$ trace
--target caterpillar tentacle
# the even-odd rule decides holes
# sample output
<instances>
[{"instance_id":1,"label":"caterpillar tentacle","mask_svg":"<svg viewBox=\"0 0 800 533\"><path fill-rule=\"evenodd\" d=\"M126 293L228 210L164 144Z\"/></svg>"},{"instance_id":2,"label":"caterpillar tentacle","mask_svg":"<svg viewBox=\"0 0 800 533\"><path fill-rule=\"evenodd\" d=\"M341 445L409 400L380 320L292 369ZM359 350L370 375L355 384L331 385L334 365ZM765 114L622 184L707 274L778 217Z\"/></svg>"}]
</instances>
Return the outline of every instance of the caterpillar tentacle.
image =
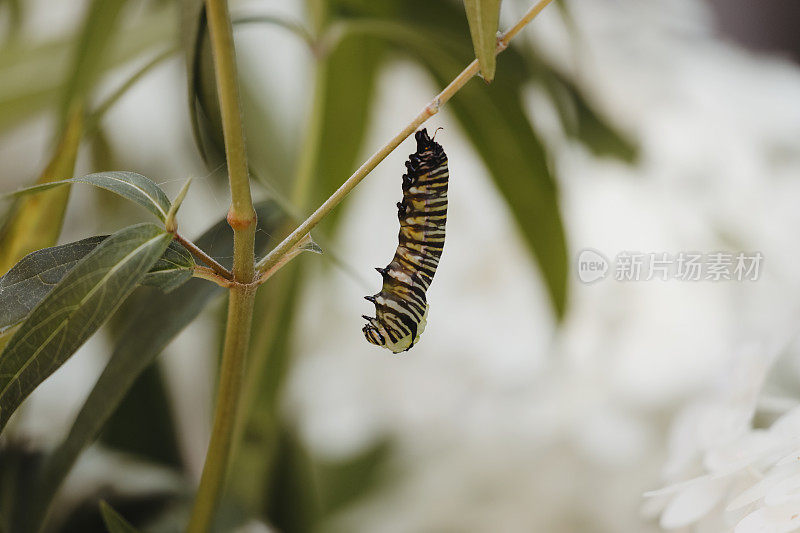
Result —
<instances>
[{"instance_id":1,"label":"caterpillar tentacle","mask_svg":"<svg viewBox=\"0 0 800 533\"><path fill-rule=\"evenodd\" d=\"M447 157L441 146L429 137L425 128L416 133L417 151L405 162L406 172L402 177L403 200L397 203L397 212L401 227L398 236L398 246L392 261L385 268L375 267L384 280L380 293L365 298L376 306L376 317L362 316L368 321L362 330L368 342L387 348L395 353L408 350L417 343L426 326L428 310L426 292L435 274L444 246L447 209L448 170Z\"/></svg>"}]
</instances>

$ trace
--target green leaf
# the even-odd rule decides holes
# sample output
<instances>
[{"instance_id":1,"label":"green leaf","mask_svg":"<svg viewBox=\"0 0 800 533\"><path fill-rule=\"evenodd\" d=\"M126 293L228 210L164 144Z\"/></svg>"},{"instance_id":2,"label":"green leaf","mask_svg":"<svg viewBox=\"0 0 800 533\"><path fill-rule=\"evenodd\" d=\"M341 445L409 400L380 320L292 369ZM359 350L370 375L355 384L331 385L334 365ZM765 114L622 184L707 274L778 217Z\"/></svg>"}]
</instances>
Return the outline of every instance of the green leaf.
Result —
<instances>
[{"instance_id":1,"label":"green leaf","mask_svg":"<svg viewBox=\"0 0 800 533\"><path fill-rule=\"evenodd\" d=\"M139 204L151 212L164 222L171 207L170 200L159 186L145 176L133 172L119 171L93 173L82 177L51 182L24 188L7 194L6 196L17 197L39 192L65 185L77 183L89 184L112 192L122 197Z\"/></svg>"},{"instance_id":2,"label":"green leaf","mask_svg":"<svg viewBox=\"0 0 800 533\"><path fill-rule=\"evenodd\" d=\"M141 224L126 228L112 235L79 262L33 310L9 341L0 357L0 431L4 427L8 419L20 404L39 384L56 370L92 335L123 301L163 253L172 237L153 224Z\"/></svg>"},{"instance_id":3,"label":"green leaf","mask_svg":"<svg viewBox=\"0 0 800 533\"><path fill-rule=\"evenodd\" d=\"M326 461L317 461L315 465L315 472L319 479L320 491L324 505L325 515L330 516L378 489L383 480L382 476L385 472L392 455L393 449L389 440L382 440L353 456L336 462Z\"/></svg>"},{"instance_id":4,"label":"green leaf","mask_svg":"<svg viewBox=\"0 0 800 533\"><path fill-rule=\"evenodd\" d=\"M25 257L0 279L0 332L23 320L31 311L76 264L81 259L90 253L104 239L101 237L92 237L80 241L33 252Z\"/></svg>"},{"instance_id":5,"label":"green leaf","mask_svg":"<svg viewBox=\"0 0 800 533\"><path fill-rule=\"evenodd\" d=\"M209 166L216 165L224 156L224 148L221 130L221 121L216 96L213 62L210 52L204 0L181 0L181 42L183 47L187 71L187 84L190 122L195 143L203 159Z\"/></svg>"},{"instance_id":6,"label":"green leaf","mask_svg":"<svg viewBox=\"0 0 800 533\"><path fill-rule=\"evenodd\" d=\"M195 264L194 259L189 251L184 248L179 242L172 241L169 246L161 257L145 276L142 280L142 284L159 288L163 293L170 293L186 282L192 277Z\"/></svg>"},{"instance_id":7,"label":"green leaf","mask_svg":"<svg viewBox=\"0 0 800 533\"><path fill-rule=\"evenodd\" d=\"M371 108L379 69L386 57L384 44L374 37L359 35L350 35L343 37L336 47L323 61L317 79L321 92L321 123L317 125L319 132L319 147L312 174L316 180L313 188L315 195L311 200L315 206L331 195L358 166L360 153L369 123ZM336 210L327 225L334 225L341 210ZM299 206L303 212L306 206Z\"/></svg>"},{"instance_id":8,"label":"green leaf","mask_svg":"<svg viewBox=\"0 0 800 533\"><path fill-rule=\"evenodd\" d=\"M565 312L567 297L567 248L556 183L548 165L545 149L526 116L519 90L503 75L499 75L490 87L472 84L464 88L452 104L452 108L469 138L487 166L495 184L504 198L538 264L556 316L561 319ZM441 80L449 78L443 65L432 67L432 73Z\"/></svg>"},{"instance_id":9,"label":"green leaf","mask_svg":"<svg viewBox=\"0 0 800 533\"><path fill-rule=\"evenodd\" d=\"M71 109L76 102L85 102L100 75L104 56L108 51L113 38L117 35L116 29L125 0L92 0L88 8L79 40L74 51L72 67L68 72L68 79L66 84L62 111L64 115Z\"/></svg>"},{"instance_id":10,"label":"green leaf","mask_svg":"<svg viewBox=\"0 0 800 533\"><path fill-rule=\"evenodd\" d=\"M94 250L108 236L95 236L75 242L36 251L25 257L6 274L0 278L0 332L22 321L31 311L80 260ZM195 263L190 253L179 243L172 241L161 257L140 282L144 285L156 286L165 292L170 292L191 278Z\"/></svg>"},{"instance_id":11,"label":"green leaf","mask_svg":"<svg viewBox=\"0 0 800 533\"><path fill-rule=\"evenodd\" d=\"M0 229L0 274L7 272L10 268L30 252L54 245L59 237L69 195L69 188L64 188L34 197L21 199L15 202ZM49 163L40 176L37 183L44 184L63 177L72 175L83 132L83 115L81 109L76 109L71 115L62 133L60 141Z\"/></svg>"},{"instance_id":12,"label":"green leaf","mask_svg":"<svg viewBox=\"0 0 800 533\"><path fill-rule=\"evenodd\" d=\"M275 456L272 462L269 483L264 499L265 511L270 523L279 531L288 531L300 533L315 531L314 525L319 521L322 509L313 463L306 449L295 435L285 427L280 427L273 437L277 442L275 446Z\"/></svg>"},{"instance_id":13,"label":"green leaf","mask_svg":"<svg viewBox=\"0 0 800 533\"><path fill-rule=\"evenodd\" d=\"M30 513L33 520L40 520L56 492L83 449L94 440L105 423L114 412L135 381L163 350L187 325L193 321L213 298L225 292L221 287L201 279L192 279L169 295L155 292L142 300L140 309L133 314L124 332L120 335L112 356L81 409L67 436L45 461L37 485L38 492L34 495L36 510ZM225 266L230 266L233 249L232 231L225 220L221 220L201 236L196 242L198 246L207 251ZM273 201L257 204L258 223L256 251L263 251L269 239L283 223L284 217ZM30 530L39 529L31 525Z\"/></svg>"},{"instance_id":14,"label":"green leaf","mask_svg":"<svg viewBox=\"0 0 800 533\"><path fill-rule=\"evenodd\" d=\"M164 408L172 403L161 365L154 364L147 367L137 378L116 410L106 423L98 437L101 446L135 456L151 462L180 470L184 466L179 443L180 437L177 430L174 409ZM129 316L122 309L114 317L121 322ZM140 291L139 297L144 295L145 291ZM139 309L135 303L133 309ZM119 332L112 338L118 338ZM129 300L135 299L133 295Z\"/></svg>"},{"instance_id":15,"label":"green leaf","mask_svg":"<svg viewBox=\"0 0 800 533\"><path fill-rule=\"evenodd\" d=\"M549 94L559 115L565 133L570 137L578 140L588 148L597 156L610 156L629 163L635 161L638 155L638 147L626 134L620 131L601 116L588 101L580 89L570 80L542 62L539 69L541 73L537 76L544 88Z\"/></svg>"},{"instance_id":16,"label":"green leaf","mask_svg":"<svg viewBox=\"0 0 800 533\"><path fill-rule=\"evenodd\" d=\"M184 184L175 198L167 214L165 221L165 226L168 231L174 232L177 228L176 216L184 200L192 181L192 177L189 177Z\"/></svg>"},{"instance_id":17,"label":"green leaf","mask_svg":"<svg viewBox=\"0 0 800 533\"><path fill-rule=\"evenodd\" d=\"M490 82L494 79L496 67L496 53L497 35L501 0L464 0L464 4L475 54L479 62L481 75L485 81Z\"/></svg>"},{"instance_id":18,"label":"green leaf","mask_svg":"<svg viewBox=\"0 0 800 533\"><path fill-rule=\"evenodd\" d=\"M100 501L100 511L105 525L109 533L138 533L138 530L128 522L108 504L104 501Z\"/></svg>"}]
</instances>

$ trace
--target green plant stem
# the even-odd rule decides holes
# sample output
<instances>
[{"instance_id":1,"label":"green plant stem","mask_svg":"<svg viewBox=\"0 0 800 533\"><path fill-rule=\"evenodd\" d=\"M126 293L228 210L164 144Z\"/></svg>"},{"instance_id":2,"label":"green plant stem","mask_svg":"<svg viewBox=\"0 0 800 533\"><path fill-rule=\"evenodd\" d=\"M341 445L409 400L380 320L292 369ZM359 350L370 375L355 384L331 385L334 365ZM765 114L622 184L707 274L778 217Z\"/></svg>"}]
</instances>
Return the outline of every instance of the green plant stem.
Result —
<instances>
[{"instance_id":1,"label":"green plant stem","mask_svg":"<svg viewBox=\"0 0 800 533\"><path fill-rule=\"evenodd\" d=\"M288 236L255 265L258 272L271 271L280 261L282 256L287 253L323 219L384 159L427 120L434 115L471 79L479 72L479 64L476 58L428 104L416 117L388 142L376 152L306 219ZM513 37L542 11L553 0L540 0L527 11L519 21L499 38L495 52L496 55L505 50Z\"/></svg>"},{"instance_id":2,"label":"green plant stem","mask_svg":"<svg viewBox=\"0 0 800 533\"><path fill-rule=\"evenodd\" d=\"M251 328L255 290L251 287L238 285L231 288L230 292L224 349L222 358L212 434L200 484L187 530L190 533L207 533L217 505L219 495L224 484L237 417L241 386L243 382L245 362Z\"/></svg>"},{"instance_id":3,"label":"green plant stem","mask_svg":"<svg viewBox=\"0 0 800 533\"><path fill-rule=\"evenodd\" d=\"M233 271L236 281L243 284L251 283L254 275L254 240L256 224L256 214L252 203L238 85L238 79L231 23L226 0L206 0L206 11L215 69L231 194L231 204L228 215L228 220L234 231L234 260Z\"/></svg>"},{"instance_id":4,"label":"green plant stem","mask_svg":"<svg viewBox=\"0 0 800 533\"><path fill-rule=\"evenodd\" d=\"M256 224L256 214L252 204L240 103L235 52L230 17L226 0L206 0L206 13L215 68L216 83L219 100L231 192L231 204L227 219L234 232L233 276L236 283L230 287L227 322L212 433L200 483L187 530L191 533L204 533L209 530L225 480L233 439L252 321L255 290L250 284L254 277L254 247Z\"/></svg>"}]
</instances>

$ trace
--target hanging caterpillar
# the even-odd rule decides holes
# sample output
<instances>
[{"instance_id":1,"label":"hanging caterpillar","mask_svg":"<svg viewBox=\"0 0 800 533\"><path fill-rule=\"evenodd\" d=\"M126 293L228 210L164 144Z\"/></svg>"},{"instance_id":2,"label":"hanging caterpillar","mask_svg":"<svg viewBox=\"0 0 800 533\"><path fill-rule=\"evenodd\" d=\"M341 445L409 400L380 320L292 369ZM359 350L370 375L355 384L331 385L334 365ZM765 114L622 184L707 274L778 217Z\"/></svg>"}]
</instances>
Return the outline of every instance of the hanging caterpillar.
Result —
<instances>
[{"instance_id":1,"label":"hanging caterpillar","mask_svg":"<svg viewBox=\"0 0 800 533\"><path fill-rule=\"evenodd\" d=\"M376 305L376 317L362 316L368 321L362 330L367 340L373 344L385 347L395 353L406 351L416 344L425 328L428 311L426 292L435 273L444 246L447 209L448 170L447 157L441 146L428 136L425 128L416 133L417 150L405 163L407 171L402 177L403 200L397 203L400 224L399 241L393 260L384 268L375 268L383 277L383 286L379 293L364 298Z\"/></svg>"}]
</instances>

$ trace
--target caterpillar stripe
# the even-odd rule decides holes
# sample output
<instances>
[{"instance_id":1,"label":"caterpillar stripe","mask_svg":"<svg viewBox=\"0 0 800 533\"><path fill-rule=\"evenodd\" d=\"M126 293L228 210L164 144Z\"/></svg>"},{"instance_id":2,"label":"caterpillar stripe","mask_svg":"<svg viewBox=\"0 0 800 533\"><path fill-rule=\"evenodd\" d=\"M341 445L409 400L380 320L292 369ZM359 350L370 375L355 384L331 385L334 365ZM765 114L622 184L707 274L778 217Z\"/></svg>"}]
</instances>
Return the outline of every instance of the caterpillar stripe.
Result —
<instances>
[{"instance_id":1,"label":"caterpillar stripe","mask_svg":"<svg viewBox=\"0 0 800 533\"><path fill-rule=\"evenodd\" d=\"M385 268L375 268L383 277L383 286L378 294L364 297L376 306L376 317L362 316L368 321L362 330L366 338L370 343L387 348L395 353L406 351L415 345L425 329L428 311L426 292L435 274L444 245L447 210L448 168L447 157L441 146L428 136L425 128L415 134L417 150L406 163L407 173L402 176L403 200L397 204L400 226L398 246L393 259Z\"/></svg>"}]
</instances>

